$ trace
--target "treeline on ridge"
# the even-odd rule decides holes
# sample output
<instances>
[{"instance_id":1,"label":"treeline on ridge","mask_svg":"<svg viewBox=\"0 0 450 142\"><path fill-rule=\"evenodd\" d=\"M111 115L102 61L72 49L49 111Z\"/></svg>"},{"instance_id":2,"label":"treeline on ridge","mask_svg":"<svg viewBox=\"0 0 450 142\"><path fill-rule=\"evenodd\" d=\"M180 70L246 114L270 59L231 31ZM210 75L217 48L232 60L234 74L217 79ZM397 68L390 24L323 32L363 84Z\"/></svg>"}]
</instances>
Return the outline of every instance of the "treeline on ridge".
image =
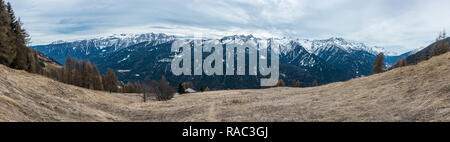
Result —
<instances>
[{"instance_id":1,"label":"treeline on ridge","mask_svg":"<svg viewBox=\"0 0 450 142\"><path fill-rule=\"evenodd\" d=\"M436 38L436 42L431 45L431 49L428 51L425 50L427 49L422 50L427 52L421 53L420 52L416 53L418 56L418 58L411 63L412 62L408 62L408 58L403 58L397 61L395 65L390 69L392 69L405 66L416 64L422 61L428 60L429 59L435 56L437 56L441 55L450 51L450 45L445 31L444 31L439 34L440 35Z\"/></svg>"}]
</instances>

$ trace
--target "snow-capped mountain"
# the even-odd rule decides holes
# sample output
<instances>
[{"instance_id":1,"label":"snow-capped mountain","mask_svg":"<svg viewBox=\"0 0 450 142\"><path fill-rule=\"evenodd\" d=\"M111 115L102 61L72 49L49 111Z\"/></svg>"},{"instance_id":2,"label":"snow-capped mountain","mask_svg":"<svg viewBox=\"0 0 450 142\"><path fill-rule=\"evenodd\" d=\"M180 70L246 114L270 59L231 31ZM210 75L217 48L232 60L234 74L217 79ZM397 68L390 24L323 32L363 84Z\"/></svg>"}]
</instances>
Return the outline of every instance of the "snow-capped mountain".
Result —
<instances>
[{"instance_id":1,"label":"snow-capped mountain","mask_svg":"<svg viewBox=\"0 0 450 142\"><path fill-rule=\"evenodd\" d=\"M292 50L292 46L289 45L289 43L293 42L304 47L307 51L316 55L317 55L324 51L325 50L331 50L328 48L338 48L347 52L362 51L364 51L372 54L375 55L379 54L381 52L385 53L387 52L384 48L375 46L368 46L363 43L347 41L342 38L332 37L332 38L321 40L299 39L286 39L288 38L277 39L282 45L286 45L282 48L283 52L288 52Z\"/></svg>"},{"instance_id":2,"label":"snow-capped mountain","mask_svg":"<svg viewBox=\"0 0 450 142\"><path fill-rule=\"evenodd\" d=\"M305 47L305 49L311 53L318 55L319 54L324 51L329 50L331 49L329 48L338 48L344 51L348 52L361 51L365 51L367 52L375 55L381 52L384 52L384 49L377 47L373 46L368 46L363 43L355 42L351 42L347 41L342 38L338 38L334 37L333 38L322 40L310 40L306 39L300 40L295 40L300 44Z\"/></svg>"},{"instance_id":3,"label":"snow-capped mountain","mask_svg":"<svg viewBox=\"0 0 450 142\"><path fill-rule=\"evenodd\" d=\"M62 41L56 41L48 45L31 46L33 48L46 54L64 65L65 60L68 55L78 58L83 59L88 59L92 57L114 52L119 50L142 42L151 41L155 45L164 43L175 40L175 36L171 36L161 33L157 34L153 33L149 33L145 34L117 34L105 37L102 37L91 39L80 40L68 42Z\"/></svg>"},{"instance_id":4,"label":"snow-capped mountain","mask_svg":"<svg viewBox=\"0 0 450 142\"><path fill-rule=\"evenodd\" d=\"M104 72L107 68L111 68L117 71L119 79L125 81L148 81L154 79L158 79L164 74L170 82L176 84L182 81L190 81L199 84L206 82L214 85L217 89L238 88L254 88L258 87L258 79L253 76L225 76L221 77L191 76L187 76L177 77L172 75L170 71L170 62L173 56L170 50L171 45L174 40L182 40L186 42L193 42L194 39L178 39L174 36L150 33L151 34L139 34L131 35L123 34L91 39L68 42L59 41L48 45L32 46L36 49L56 59L58 62L63 63L68 55L74 58L89 60L98 65L100 71ZM243 43L249 41L256 45L259 42L275 42L279 43L280 49L280 77L287 82L294 80L300 80L304 86L309 86L313 80L318 80L321 84L338 81L342 81L361 76L370 75L373 62L376 56L379 52L383 52L382 48L367 46L362 43L347 41L341 38L333 38L322 40L294 39L283 38L275 39L264 39L255 37L252 35L235 35L221 38L219 42L225 45L229 43ZM249 83L250 81L252 85L243 85L235 82ZM212 39L203 39L207 42Z\"/></svg>"},{"instance_id":5,"label":"snow-capped mountain","mask_svg":"<svg viewBox=\"0 0 450 142\"><path fill-rule=\"evenodd\" d=\"M372 64L377 54L381 52L386 52L383 48L372 46L368 46L363 43L347 41L342 38L333 37L328 39L322 40L297 39L293 40L284 38L282 39L278 39L282 46L281 45L282 54L297 57L300 55L294 55L305 51L318 57L328 63L333 65L337 68L347 72L346 74L351 74L351 77L357 77L369 75L371 74L371 70ZM310 58L306 58L310 60L305 62L304 58L299 64L307 64L313 66L315 61ZM299 50L296 48L302 48L305 50Z\"/></svg>"},{"instance_id":6,"label":"snow-capped mountain","mask_svg":"<svg viewBox=\"0 0 450 142\"><path fill-rule=\"evenodd\" d=\"M175 36L171 36L164 34L160 33L158 34L152 33L149 33L145 34L118 34L107 37L103 37L95 39L91 39L91 42L96 43L93 45L100 49L102 49L108 47L114 47L114 50L116 50L143 42L147 41L151 41L154 45L165 43L171 41L175 39Z\"/></svg>"}]
</instances>

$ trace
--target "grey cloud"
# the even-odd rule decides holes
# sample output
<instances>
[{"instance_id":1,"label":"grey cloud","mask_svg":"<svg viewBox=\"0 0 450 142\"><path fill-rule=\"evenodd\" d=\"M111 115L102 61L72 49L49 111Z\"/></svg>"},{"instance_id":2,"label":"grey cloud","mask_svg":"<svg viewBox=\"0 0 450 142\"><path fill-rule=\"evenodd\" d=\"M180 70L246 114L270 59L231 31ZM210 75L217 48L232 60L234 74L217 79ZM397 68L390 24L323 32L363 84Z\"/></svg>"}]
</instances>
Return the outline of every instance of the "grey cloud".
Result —
<instances>
[{"instance_id":1,"label":"grey cloud","mask_svg":"<svg viewBox=\"0 0 450 142\"><path fill-rule=\"evenodd\" d=\"M402 52L428 44L433 40L438 32L443 29L450 29L450 19L445 18L450 11L450 0L435 0L431 1L423 0L373 0L369 1L353 0L330 0L324 1L308 0L173 0L65 0L10 0L17 14L21 18L32 37L34 44L41 44L46 43L64 38L68 40L89 35L96 35L109 34L113 32L165 32L169 33L192 32L206 32L213 35L240 33L285 36L299 38L328 38L333 35L374 45L383 46L395 51Z\"/></svg>"}]
</instances>

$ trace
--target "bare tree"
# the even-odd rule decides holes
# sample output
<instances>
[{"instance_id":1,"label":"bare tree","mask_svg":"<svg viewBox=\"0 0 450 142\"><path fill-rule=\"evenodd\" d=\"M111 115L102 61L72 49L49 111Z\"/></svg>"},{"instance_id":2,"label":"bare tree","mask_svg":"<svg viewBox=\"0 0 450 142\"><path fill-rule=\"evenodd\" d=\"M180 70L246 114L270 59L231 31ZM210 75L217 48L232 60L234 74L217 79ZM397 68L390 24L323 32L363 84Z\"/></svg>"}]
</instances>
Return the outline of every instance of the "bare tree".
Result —
<instances>
[{"instance_id":1,"label":"bare tree","mask_svg":"<svg viewBox=\"0 0 450 142\"><path fill-rule=\"evenodd\" d=\"M185 88L184 88L182 83L179 83L177 90L178 93L180 94L184 94L185 92Z\"/></svg>"},{"instance_id":2,"label":"bare tree","mask_svg":"<svg viewBox=\"0 0 450 142\"><path fill-rule=\"evenodd\" d=\"M448 41L444 40L439 40L441 41L437 41L434 45L430 51L430 55L431 57L440 55L445 53L449 51L450 51L450 46Z\"/></svg>"},{"instance_id":3,"label":"bare tree","mask_svg":"<svg viewBox=\"0 0 450 142\"><path fill-rule=\"evenodd\" d=\"M156 95L156 99L160 101L164 101L169 100L172 98L173 98L174 93L176 92L174 88L171 87L164 76L163 75L160 81L151 81L150 85L149 86L149 92L153 93Z\"/></svg>"}]
</instances>

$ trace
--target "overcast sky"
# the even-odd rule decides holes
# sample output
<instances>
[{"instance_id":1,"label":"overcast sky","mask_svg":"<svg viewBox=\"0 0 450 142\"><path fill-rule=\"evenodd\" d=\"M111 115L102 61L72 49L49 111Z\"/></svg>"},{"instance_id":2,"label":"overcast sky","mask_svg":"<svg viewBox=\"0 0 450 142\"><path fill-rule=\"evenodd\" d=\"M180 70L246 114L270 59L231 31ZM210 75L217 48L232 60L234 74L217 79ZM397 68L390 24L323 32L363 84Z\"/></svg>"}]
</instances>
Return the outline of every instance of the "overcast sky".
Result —
<instances>
[{"instance_id":1,"label":"overcast sky","mask_svg":"<svg viewBox=\"0 0 450 142\"><path fill-rule=\"evenodd\" d=\"M450 28L450 0L444 0L298 0L6 0L11 2L16 13L21 19L32 38L33 45L49 43L58 40L67 40L84 39L96 36L126 33L136 33L161 32L177 35L190 35L200 32L208 36L218 36L238 34L251 34L261 37L280 37L322 39L333 37L342 37L348 40L363 42L369 45L381 46L392 51L402 52L428 45L436 38L440 31Z\"/></svg>"}]
</instances>

